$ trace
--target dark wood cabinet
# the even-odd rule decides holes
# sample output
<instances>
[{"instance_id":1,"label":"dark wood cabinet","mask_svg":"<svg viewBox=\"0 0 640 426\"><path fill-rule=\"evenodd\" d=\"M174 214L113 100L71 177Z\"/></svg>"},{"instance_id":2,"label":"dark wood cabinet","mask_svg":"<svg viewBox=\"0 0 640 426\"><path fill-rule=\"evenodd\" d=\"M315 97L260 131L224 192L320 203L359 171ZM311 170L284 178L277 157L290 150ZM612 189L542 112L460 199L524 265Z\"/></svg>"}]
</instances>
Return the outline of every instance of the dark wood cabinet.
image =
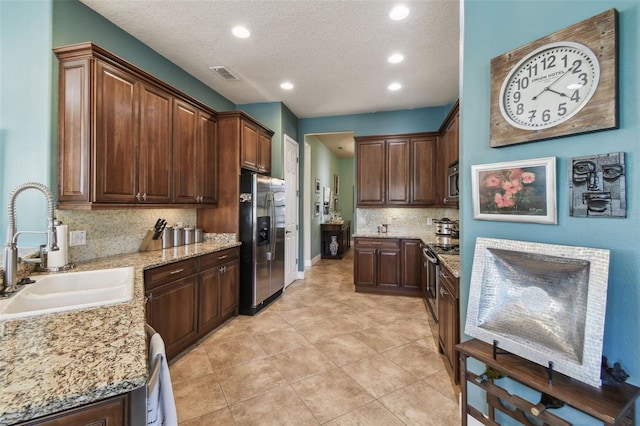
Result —
<instances>
[{"instance_id":1,"label":"dark wood cabinet","mask_svg":"<svg viewBox=\"0 0 640 426\"><path fill-rule=\"evenodd\" d=\"M130 405L130 394L126 393L95 402L79 407L18 424L18 426L67 426L71 425L78 426L92 426L96 425L113 426L128 426L130 423L129 419Z\"/></svg>"},{"instance_id":2,"label":"dark wood cabinet","mask_svg":"<svg viewBox=\"0 0 640 426\"><path fill-rule=\"evenodd\" d=\"M147 322L162 336L165 343L167 358L171 359L229 318L238 314L239 268L239 248L233 248L216 252L158 267L145 270L145 293L147 301L146 312Z\"/></svg>"},{"instance_id":3,"label":"dark wood cabinet","mask_svg":"<svg viewBox=\"0 0 640 426\"><path fill-rule=\"evenodd\" d=\"M330 223L321 224L321 258L326 259L340 259L344 257L350 248L350 221L346 221L342 224ZM336 255L332 255L331 252L330 245L333 237L335 237L338 246Z\"/></svg>"},{"instance_id":4,"label":"dark wood cabinet","mask_svg":"<svg viewBox=\"0 0 640 426\"><path fill-rule=\"evenodd\" d=\"M381 206L430 206L437 203L436 172L436 160L437 134L425 133L418 134L356 137L356 182L358 198L357 202L358 206L368 207Z\"/></svg>"},{"instance_id":5,"label":"dark wood cabinet","mask_svg":"<svg viewBox=\"0 0 640 426\"><path fill-rule=\"evenodd\" d=\"M402 264L402 277L401 286L406 289L416 290L416 292L420 291L421 275L421 240L405 240L404 238L401 242Z\"/></svg>"},{"instance_id":6,"label":"dark wood cabinet","mask_svg":"<svg viewBox=\"0 0 640 426\"><path fill-rule=\"evenodd\" d=\"M440 349L445 358L445 364L453 376L455 383L458 383L458 375L459 369L455 347L460 341L460 335L459 331L460 325L459 318L460 314L459 309L459 280L447 269L445 265L441 264L440 273L440 282L438 304L438 321L439 343Z\"/></svg>"},{"instance_id":7,"label":"dark wood cabinet","mask_svg":"<svg viewBox=\"0 0 640 426\"><path fill-rule=\"evenodd\" d=\"M363 292L412 296L421 296L419 265L419 240L407 240L392 238L380 238L356 237L354 244L354 282L357 292Z\"/></svg>"},{"instance_id":8,"label":"dark wood cabinet","mask_svg":"<svg viewBox=\"0 0 640 426\"><path fill-rule=\"evenodd\" d=\"M449 167L458 162L459 152L459 112L458 103L456 103L442 125L438 142L438 166L437 175L439 200L441 205L458 207L458 199L449 199L447 196Z\"/></svg>"},{"instance_id":9,"label":"dark wood cabinet","mask_svg":"<svg viewBox=\"0 0 640 426\"><path fill-rule=\"evenodd\" d=\"M89 209L131 207L164 207L169 203L174 207L189 206L193 204L215 204L217 200L217 151L216 112L131 64L90 42L53 49L59 60L59 97L58 200L60 209Z\"/></svg>"},{"instance_id":10,"label":"dark wood cabinet","mask_svg":"<svg viewBox=\"0 0 640 426\"><path fill-rule=\"evenodd\" d=\"M202 111L185 102L174 101L173 149L174 161L174 203L202 203L215 204L217 200L217 156L216 123L212 115Z\"/></svg>"},{"instance_id":11,"label":"dark wood cabinet","mask_svg":"<svg viewBox=\"0 0 640 426\"><path fill-rule=\"evenodd\" d=\"M243 117L241 123L242 128L240 141L241 151L241 167L266 174L271 174L271 139L273 132L256 123L254 120Z\"/></svg>"}]
</instances>

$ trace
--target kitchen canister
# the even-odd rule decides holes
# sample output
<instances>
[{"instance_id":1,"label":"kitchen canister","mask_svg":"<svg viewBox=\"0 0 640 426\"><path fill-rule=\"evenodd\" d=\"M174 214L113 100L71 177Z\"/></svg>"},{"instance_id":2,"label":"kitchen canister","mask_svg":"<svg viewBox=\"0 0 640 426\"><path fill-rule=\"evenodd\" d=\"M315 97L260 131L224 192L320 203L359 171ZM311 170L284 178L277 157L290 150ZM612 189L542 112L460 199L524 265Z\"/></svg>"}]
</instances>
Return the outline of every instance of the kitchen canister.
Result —
<instances>
[{"instance_id":1,"label":"kitchen canister","mask_svg":"<svg viewBox=\"0 0 640 426\"><path fill-rule=\"evenodd\" d=\"M192 244L195 242L194 237L195 237L194 232L195 231L193 227L185 227L184 230L184 244L187 245Z\"/></svg>"},{"instance_id":2,"label":"kitchen canister","mask_svg":"<svg viewBox=\"0 0 640 426\"><path fill-rule=\"evenodd\" d=\"M194 238L196 243L199 243L203 241L203 229L199 228L196 228L195 231Z\"/></svg>"},{"instance_id":3,"label":"kitchen canister","mask_svg":"<svg viewBox=\"0 0 640 426\"><path fill-rule=\"evenodd\" d=\"M185 228L177 226L173 228L173 246L180 246L184 245L184 229Z\"/></svg>"},{"instance_id":4,"label":"kitchen canister","mask_svg":"<svg viewBox=\"0 0 640 426\"><path fill-rule=\"evenodd\" d=\"M173 247L174 243L174 232L172 227L166 227L163 229L162 236L162 248L165 249Z\"/></svg>"}]
</instances>

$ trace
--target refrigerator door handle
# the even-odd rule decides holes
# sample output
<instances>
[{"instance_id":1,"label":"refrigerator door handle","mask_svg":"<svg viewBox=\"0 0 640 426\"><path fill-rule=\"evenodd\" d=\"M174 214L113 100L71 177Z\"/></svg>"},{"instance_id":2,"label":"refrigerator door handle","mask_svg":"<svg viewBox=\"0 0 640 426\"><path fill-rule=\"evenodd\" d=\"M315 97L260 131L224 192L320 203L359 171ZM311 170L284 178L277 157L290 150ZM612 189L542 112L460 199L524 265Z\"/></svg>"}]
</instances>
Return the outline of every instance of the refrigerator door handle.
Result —
<instances>
[{"instance_id":1,"label":"refrigerator door handle","mask_svg":"<svg viewBox=\"0 0 640 426\"><path fill-rule=\"evenodd\" d=\"M270 260L274 260L275 256L276 234L276 225L275 216L276 212L275 205L274 193L271 191L267 194L269 206L270 224L270 233L271 231L270 240Z\"/></svg>"}]
</instances>

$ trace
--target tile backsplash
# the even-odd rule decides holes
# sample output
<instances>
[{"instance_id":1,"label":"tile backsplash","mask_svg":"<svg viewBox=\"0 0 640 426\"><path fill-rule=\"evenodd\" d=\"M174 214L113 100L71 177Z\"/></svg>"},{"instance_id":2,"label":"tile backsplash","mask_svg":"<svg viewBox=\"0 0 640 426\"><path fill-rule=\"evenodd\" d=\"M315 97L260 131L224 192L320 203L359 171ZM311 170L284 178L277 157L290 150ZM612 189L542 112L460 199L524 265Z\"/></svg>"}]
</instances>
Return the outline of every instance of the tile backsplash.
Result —
<instances>
[{"instance_id":1,"label":"tile backsplash","mask_svg":"<svg viewBox=\"0 0 640 426\"><path fill-rule=\"evenodd\" d=\"M68 225L69 231L86 230L86 245L69 247L69 258L71 262L77 262L126 253L137 252L144 237L148 230L152 229L158 218L166 219L169 227L178 222L182 222L184 226L196 226L196 209L129 209L127 210L100 210L94 211L56 210L56 218L64 224Z\"/></svg>"},{"instance_id":2,"label":"tile backsplash","mask_svg":"<svg viewBox=\"0 0 640 426\"><path fill-rule=\"evenodd\" d=\"M356 213L357 233L376 233L378 229L378 225L384 224L388 224L388 232L393 233L428 233L436 231L436 224L428 225L428 218L437 219L448 218L452 220L458 220L460 212L456 209L440 208L357 208Z\"/></svg>"}]
</instances>

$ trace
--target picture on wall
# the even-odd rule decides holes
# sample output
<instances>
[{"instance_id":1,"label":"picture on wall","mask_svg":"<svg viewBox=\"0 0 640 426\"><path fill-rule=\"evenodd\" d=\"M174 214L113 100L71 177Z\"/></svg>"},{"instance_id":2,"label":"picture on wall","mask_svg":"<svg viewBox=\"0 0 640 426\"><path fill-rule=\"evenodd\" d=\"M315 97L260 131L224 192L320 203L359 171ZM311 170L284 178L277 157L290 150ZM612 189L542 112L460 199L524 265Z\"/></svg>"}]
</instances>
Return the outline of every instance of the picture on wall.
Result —
<instances>
[{"instance_id":1,"label":"picture on wall","mask_svg":"<svg viewBox=\"0 0 640 426\"><path fill-rule=\"evenodd\" d=\"M542 223L543 224L557 224L556 195L556 161L555 157L542 158L478 165L471 166L472 178L473 218L483 220Z\"/></svg>"},{"instance_id":2,"label":"picture on wall","mask_svg":"<svg viewBox=\"0 0 640 426\"><path fill-rule=\"evenodd\" d=\"M606 154L571 158L571 169L569 186L570 190L570 216L579 217L626 217L625 171L624 158L624 151Z\"/></svg>"},{"instance_id":3,"label":"picture on wall","mask_svg":"<svg viewBox=\"0 0 640 426\"><path fill-rule=\"evenodd\" d=\"M317 218L320 214L320 202L315 202L314 210L314 214Z\"/></svg>"},{"instance_id":4,"label":"picture on wall","mask_svg":"<svg viewBox=\"0 0 640 426\"><path fill-rule=\"evenodd\" d=\"M315 191L316 193L320 193L320 180L316 178L315 181Z\"/></svg>"},{"instance_id":5,"label":"picture on wall","mask_svg":"<svg viewBox=\"0 0 640 426\"><path fill-rule=\"evenodd\" d=\"M334 176L334 193L335 195L339 195L339 176L340 175L336 174Z\"/></svg>"}]
</instances>

